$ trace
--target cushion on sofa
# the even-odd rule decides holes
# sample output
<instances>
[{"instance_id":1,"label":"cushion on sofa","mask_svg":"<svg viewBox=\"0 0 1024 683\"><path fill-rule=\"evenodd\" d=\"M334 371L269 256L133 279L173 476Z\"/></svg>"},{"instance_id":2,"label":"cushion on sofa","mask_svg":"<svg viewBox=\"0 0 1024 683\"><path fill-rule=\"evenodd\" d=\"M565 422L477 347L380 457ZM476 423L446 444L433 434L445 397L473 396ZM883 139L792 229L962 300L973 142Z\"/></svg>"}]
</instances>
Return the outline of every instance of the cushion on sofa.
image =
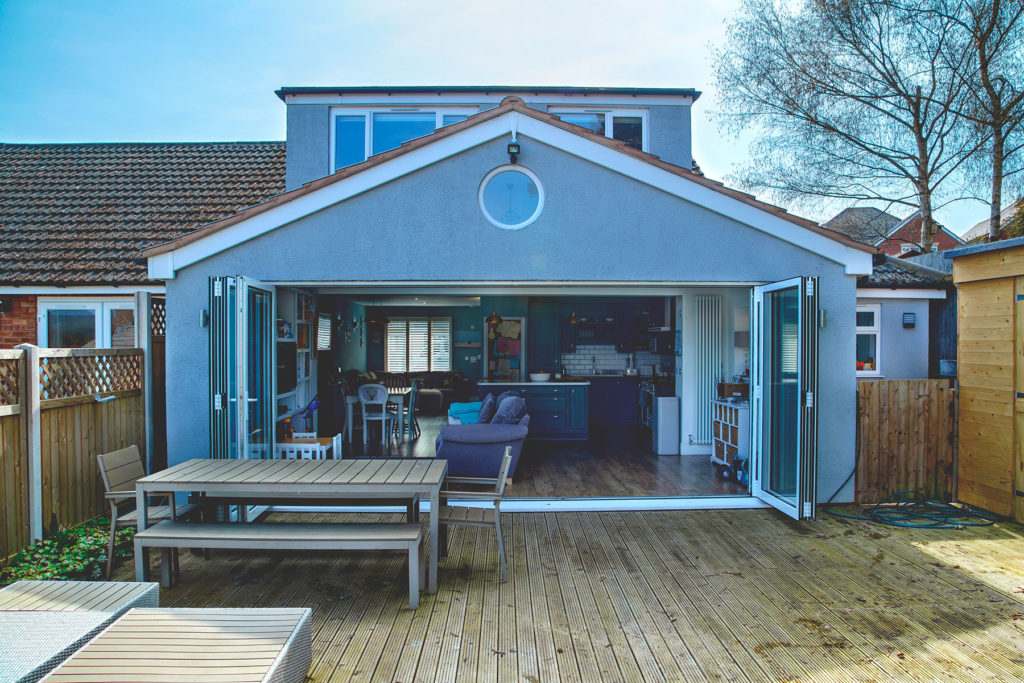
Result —
<instances>
[{"instance_id":1,"label":"cushion on sofa","mask_svg":"<svg viewBox=\"0 0 1024 683\"><path fill-rule=\"evenodd\" d=\"M496 396L496 401L498 405L505 399L511 397L522 397L522 393L518 390L513 389L511 390L507 390Z\"/></svg>"},{"instance_id":2,"label":"cushion on sofa","mask_svg":"<svg viewBox=\"0 0 1024 683\"><path fill-rule=\"evenodd\" d=\"M453 403L449 406L448 413L449 424L474 424L477 422L480 409L482 402L472 402L470 403Z\"/></svg>"},{"instance_id":3,"label":"cushion on sofa","mask_svg":"<svg viewBox=\"0 0 1024 683\"><path fill-rule=\"evenodd\" d=\"M508 396L500 401L497 406L495 413L491 421L492 424L518 424L526 412L526 403L523 398L516 396Z\"/></svg>"},{"instance_id":4,"label":"cushion on sofa","mask_svg":"<svg viewBox=\"0 0 1024 683\"><path fill-rule=\"evenodd\" d=\"M497 402L494 396L489 394L482 402L478 415L477 423L486 424L491 422L497 409Z\"/></svg>"}]
</instances>

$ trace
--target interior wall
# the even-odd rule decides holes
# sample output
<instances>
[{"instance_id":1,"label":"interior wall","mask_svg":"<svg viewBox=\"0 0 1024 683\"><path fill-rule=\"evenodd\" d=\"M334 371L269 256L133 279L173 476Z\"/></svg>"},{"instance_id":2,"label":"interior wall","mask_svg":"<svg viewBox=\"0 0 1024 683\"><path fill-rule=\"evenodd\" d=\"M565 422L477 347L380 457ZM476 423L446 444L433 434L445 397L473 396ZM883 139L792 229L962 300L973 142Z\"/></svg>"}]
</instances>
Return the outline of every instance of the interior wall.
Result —
<instances>
[{"instance_id":1,"label":"interior wall","mask_svg":"<svg viewBox=\"0 0 1024 683\"><path fill-rule=\"evenodd\" d=\"M332 341L334 362L336 366L345 370L353 369L363 371L367 370L368 342L368 337L366 325L367 315L367 310L365 306L342 298L335 298L333 308L335 313L335 317ZM347 342L344 326L348 326L350 330ZM352 329L354 323L357 327Z\"/></svg>"}]
</instances>

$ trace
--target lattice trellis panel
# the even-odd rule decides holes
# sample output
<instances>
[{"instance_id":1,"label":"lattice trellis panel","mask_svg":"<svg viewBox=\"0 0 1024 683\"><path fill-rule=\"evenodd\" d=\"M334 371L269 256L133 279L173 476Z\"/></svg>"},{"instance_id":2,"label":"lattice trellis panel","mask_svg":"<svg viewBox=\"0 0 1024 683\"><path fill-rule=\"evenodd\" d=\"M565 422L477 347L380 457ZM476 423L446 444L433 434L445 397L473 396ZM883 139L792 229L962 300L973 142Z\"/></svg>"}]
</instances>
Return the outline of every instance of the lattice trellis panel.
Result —
<instances>
[{"instance_id":1,"label":"lattice trellis panel","mask_svg":"<svg viewBox=\"0 0 1024 683\"><path fill-rule=\"evenodd\" d=\"M151 332L154 337L164 337L166 330L166 303L164 298L151 298Z\"/></svg>"},{"instance_id":2,"label":"lattice trellis panel","mask_svg":"<svg viewBox=\"0 0 1024 683\"><path fill-rule=\"evenodd\" d=\"M14 359L0 359L0 406L10 406L19 404L19 377L21 370L20 365L21 361Z\"/></svg>"},{"instance_id":3,"label":"lattice trellis panel","mask_svg":"<svg viewBox=\"0 0 1024 683\"><path fill-rule=\"evenodd\" d=\"M141 352L132 354L44 357L40 358L40 399L58 399L140 389L142 384L142 364L143 358Z\"/></svg>"}]
</instances>

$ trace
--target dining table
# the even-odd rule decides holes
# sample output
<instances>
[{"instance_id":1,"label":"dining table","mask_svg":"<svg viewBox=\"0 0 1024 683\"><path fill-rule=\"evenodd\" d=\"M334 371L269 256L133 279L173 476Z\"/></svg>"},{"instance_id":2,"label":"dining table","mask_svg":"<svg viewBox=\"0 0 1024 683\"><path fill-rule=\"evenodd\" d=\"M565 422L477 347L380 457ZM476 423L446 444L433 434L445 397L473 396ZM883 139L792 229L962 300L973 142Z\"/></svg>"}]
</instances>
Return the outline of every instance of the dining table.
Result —
<instances>
[{"instance_id":1,"label":"dining table","mask_svg":"<svg viewBox=\"0 0 1024 683\"><path fill-rule=\"evenodd\" d=\"M397 416L400 424L406 419L405 411L407 406L406 405L405 397L411 392L411 387L388 387L389 398L397 398L398 400L391 403L397 407L398 412ZM360 405L360 398L355 394L345 396L346 410L346 418L344 430L345 438L348 443L352 443L352 429L355 406Z\"/></svg>"},{"instance_id":2,"label":"dining table","mask_svg":"<svg viewBox=\"0 0 1024 683\"><path fill-rule=\"evenodd\" d=\"M236 500L240 502L272 501L286 506L290 502L307 505L318 500L335 504L345 500L380 499L429 500L428 592L436 594L438 581L439 521L440 492L447 472L447 461L430 458L362 458L337 460L221 459L191 459L137 480L136 484L138 529L143 530L149 526L146 501L148 496L169 493L191 493L203 498Z\"/></svg>"}]
</instances>

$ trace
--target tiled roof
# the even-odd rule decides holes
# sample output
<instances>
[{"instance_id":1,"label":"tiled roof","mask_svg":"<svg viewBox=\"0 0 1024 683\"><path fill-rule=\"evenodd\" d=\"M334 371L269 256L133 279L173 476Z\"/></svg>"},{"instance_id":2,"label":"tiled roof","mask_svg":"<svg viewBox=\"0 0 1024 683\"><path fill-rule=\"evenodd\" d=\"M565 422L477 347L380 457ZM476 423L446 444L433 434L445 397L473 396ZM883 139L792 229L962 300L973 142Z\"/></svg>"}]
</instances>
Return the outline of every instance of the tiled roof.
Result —
<instances>
[{"instance_id":1,"label":"tiled roof","mask_svg":"<svg viewBox=\"0 0 1024 683\"><path fill-rule=\"evenodd\" d=\"M285 142L229 142L223 143L6 144L0 143L0 283L45 285L131 283L147 282L146 266L137 262L143 250L262 202L284 191Z\"/></svg>"},{"instance_id":2,"label":"tiled roof","mask_svg":"<svg viewBox=\"0 0 1024 683\"><path fill-rule=\"evenodd\" d=\"M828 221L823 224L824 227L841 232L863 243L873 245L883 240L890 231L902 222L899 218L873 207L851 207L844 210Z\"/></svg>"},{"instance_id":3,"label":"tiled roof","mask_svg":"<svg viewBox=\"0 0 1024 683\"><path fill-rule=\"evenodd\" d=\"M873 266L872 273L868 275L860 276L857 281L857 287L864 289L941 289L951 284L951 276L940 271L915 263L885 255L884 261Z\"/></svg>"},{"instance_id":4,"label":"tiled roof","mask_svg":"<svg viewBox=\"0 0 1024 683\"><path fill-rule=\"evenodd\" d=\"M655 155L637 150L620 141L596 134L583 127L563 121L557 116L529 108L520 97L510 96L503 99L500 106L470 116L464 120L438 129L434 133L403 143L400 147L372 156L363 162L343 168L328 176L311 181L260 206L256 206L161 245L148 249L146 255L150 257L169 252L291 201L413 151L510 112L515 112L544 122L636 158L660 169L684 178L855 249L871 253L875 250L842 233L823 227L817 223L791 214L786 210L759 200L752 195L727 187L723 183L698 174L693 171L664 161Z\"/></svg>"}]
</instances>

